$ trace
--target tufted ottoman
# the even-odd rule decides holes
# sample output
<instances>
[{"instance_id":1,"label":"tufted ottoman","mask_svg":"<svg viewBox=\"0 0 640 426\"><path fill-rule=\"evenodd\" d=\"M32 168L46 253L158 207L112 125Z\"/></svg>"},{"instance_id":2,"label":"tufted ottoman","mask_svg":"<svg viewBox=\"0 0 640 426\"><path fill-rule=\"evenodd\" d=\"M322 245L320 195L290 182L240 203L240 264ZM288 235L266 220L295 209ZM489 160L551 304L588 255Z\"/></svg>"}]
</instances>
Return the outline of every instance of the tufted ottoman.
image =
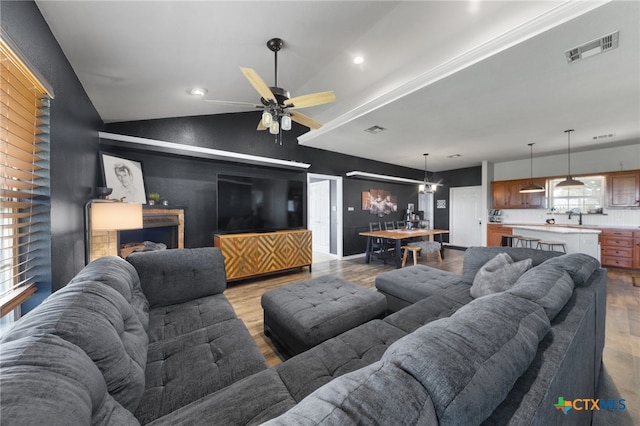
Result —
<instances>
[{"instance_id":1,"label":"tufted ottoman","mask_svg":"<svg viewBox=\"0 0 640 426\"><path fill-rule=\"evenodd\" d=\"M365 288L333 276L324 276L267 291L263 295L261 301L264 312L264 331L283 352L284 357L295 355L370 320L383 317L386 311L386 298L375 290Z\"/></svg>"}]
</instances>

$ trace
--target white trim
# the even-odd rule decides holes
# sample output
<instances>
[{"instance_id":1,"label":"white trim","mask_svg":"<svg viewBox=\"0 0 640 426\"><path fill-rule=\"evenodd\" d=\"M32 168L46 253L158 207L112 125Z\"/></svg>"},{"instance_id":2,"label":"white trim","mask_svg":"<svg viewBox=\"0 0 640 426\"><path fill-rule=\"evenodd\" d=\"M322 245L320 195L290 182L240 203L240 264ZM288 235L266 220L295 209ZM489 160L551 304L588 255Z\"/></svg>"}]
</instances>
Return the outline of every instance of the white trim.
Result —
<instances>
[{"instance_id":1,"label":"white trim","mask_svg":"<svg viewBox=\"0 0 640 426\"><path fill-rule=\"evenodd\" d=\"M339 260L343 259L343 250L344 246L343 235L343 178L340 176L329 175L323 174L307 173L307 188L310 183L311 179L332 180L336 182L336 206L337 210L336 221L336 234L337 252L335 256ZM307 207L307 217L309 213Z\"/></svg>"},{"instance_id":2,"label":"white trim","mask_svg":"<svg viewBox=\"0 0 640 426\"><path fill-rule=\"evenodd\" d=\"M322 127L308 132L298 137L299 143L303 145L315 138L327 133L371 112L460 71L557 26L608 3L611 0L601 1L566 1L549 11L522 24L517 27L439 65L381 95L358 106L335 119L324 123Z\"/></svg>"},{"instance_id":3,"label":"white trim","mask_svg":"<svg viewBox=\"0 0 640 426\"><path fill-rule=\"evenodd\" d=\"M98 132L99 138L123 142L134 147L152 151L164 152L167 150L177 151L180 155L221 160L241 162L251 164L256 164L288 167L302 169L310 168L311 164L299 162L239 153L177 143L124 135L116 134L105 132Z\"/></svg>"},{"instance_id":4,"label":"white trim","mask_svg":"<svg viewBox=\"0 0 640 426\"><path fill-rule=\"evenodd\" d=\"M372 173L359 171L351 171L346 173L346 177L351 177L358 178L358 177L397 182L413 184L417 184L419 185L424 183L424 181L394 176L390 176Z\"/></svg>"}]
</instances>

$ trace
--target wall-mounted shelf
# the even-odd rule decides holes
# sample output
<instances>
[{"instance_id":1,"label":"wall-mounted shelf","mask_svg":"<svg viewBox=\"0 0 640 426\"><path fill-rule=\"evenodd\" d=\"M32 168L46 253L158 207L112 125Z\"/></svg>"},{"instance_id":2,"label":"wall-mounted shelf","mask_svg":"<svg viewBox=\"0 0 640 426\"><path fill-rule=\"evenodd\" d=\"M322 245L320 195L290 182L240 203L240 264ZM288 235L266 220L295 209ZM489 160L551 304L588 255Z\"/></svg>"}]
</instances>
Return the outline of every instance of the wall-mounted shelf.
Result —
<instances>
[{"instance_id":1,"label":"wall-mounted shelf","mask_svg":"<svg viewBox=\"0 0 640 426\"><path fill-rule=\"evenodd\" d=\"M128 148L140 149L145 151L166 153L183 156L241 163L290 169L308 169L312 164L259 156L215 149L144 138L105 132L99 132L100 144Z\"/></svg>"},{"instance_id":2,"label":"wall-mounted shelf","mask_svg":"<svg viewBox=\"0 0 640 426\"><path fill-rule=\"evenodd\" d=\"M346 173L347 177L367 179L370 180L375 180L393 182L399 183L414 184L420 185L424 183L424 181L406 178L394 176L390 176L372 173L359 171L351 171Z\"/></svg>"}]
</instances>

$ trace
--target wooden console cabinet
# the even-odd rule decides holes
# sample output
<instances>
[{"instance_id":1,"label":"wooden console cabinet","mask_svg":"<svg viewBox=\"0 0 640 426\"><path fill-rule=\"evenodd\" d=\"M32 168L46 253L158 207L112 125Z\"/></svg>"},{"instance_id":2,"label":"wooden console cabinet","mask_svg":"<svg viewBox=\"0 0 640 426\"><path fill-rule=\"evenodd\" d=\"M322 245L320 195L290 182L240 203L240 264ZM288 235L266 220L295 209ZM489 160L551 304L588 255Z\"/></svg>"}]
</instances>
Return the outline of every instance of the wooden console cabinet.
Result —
<instances>
[{"instance_id":1,"label":"wooden console cabinet","mask_svg":"<svg viewBox=\"0 0 640 426\"><path fill-rule=\"evenodd\" d=\"M229 234L219 234L214 236L214 246L220 248L224 257L227 280L231 281L296 268L308 266L311 271L312 257L312 238L310 230L303 229L261 233Z\"/></svg>"}]
</instances>

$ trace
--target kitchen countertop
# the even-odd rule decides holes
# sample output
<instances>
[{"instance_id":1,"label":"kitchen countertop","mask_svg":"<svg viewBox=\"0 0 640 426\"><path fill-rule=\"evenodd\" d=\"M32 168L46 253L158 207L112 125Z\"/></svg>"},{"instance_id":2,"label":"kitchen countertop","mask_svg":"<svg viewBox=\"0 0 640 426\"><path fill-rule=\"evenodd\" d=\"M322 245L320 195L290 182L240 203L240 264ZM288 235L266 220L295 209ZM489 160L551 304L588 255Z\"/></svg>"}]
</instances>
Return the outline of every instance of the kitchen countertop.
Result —
<instances>
[{"instance_id":1,"label":"kitchen countertop","mask_svg":"<svg viewBox=\"0 0 640 426\"><path fill-rule=\"evenodd\" d=\"M489 222L488 225L500 225L510 227L532 226L541 227L560 227L580 229L594 229L598 230L613 229L629 230L636 231L640 231L640 226L626 225L588 225L566 224L558 224L550 225L534 223L515 223L493 222Z\"/></svg>"},{"instance_id":2,"label":"kitchen countertop","mask_svg":"<svg viewBox=\"0 0 640 426\"><path fill-rule=\"evenodd\" d=\"M573 227L558 225L529 225L507 224L503 224L504 226L512 228L524 229L536 231L540 231L553 233L568 234L600 234L602 230L589 227L590 228L580 227Z\"/></svg>"}]
</instances>

